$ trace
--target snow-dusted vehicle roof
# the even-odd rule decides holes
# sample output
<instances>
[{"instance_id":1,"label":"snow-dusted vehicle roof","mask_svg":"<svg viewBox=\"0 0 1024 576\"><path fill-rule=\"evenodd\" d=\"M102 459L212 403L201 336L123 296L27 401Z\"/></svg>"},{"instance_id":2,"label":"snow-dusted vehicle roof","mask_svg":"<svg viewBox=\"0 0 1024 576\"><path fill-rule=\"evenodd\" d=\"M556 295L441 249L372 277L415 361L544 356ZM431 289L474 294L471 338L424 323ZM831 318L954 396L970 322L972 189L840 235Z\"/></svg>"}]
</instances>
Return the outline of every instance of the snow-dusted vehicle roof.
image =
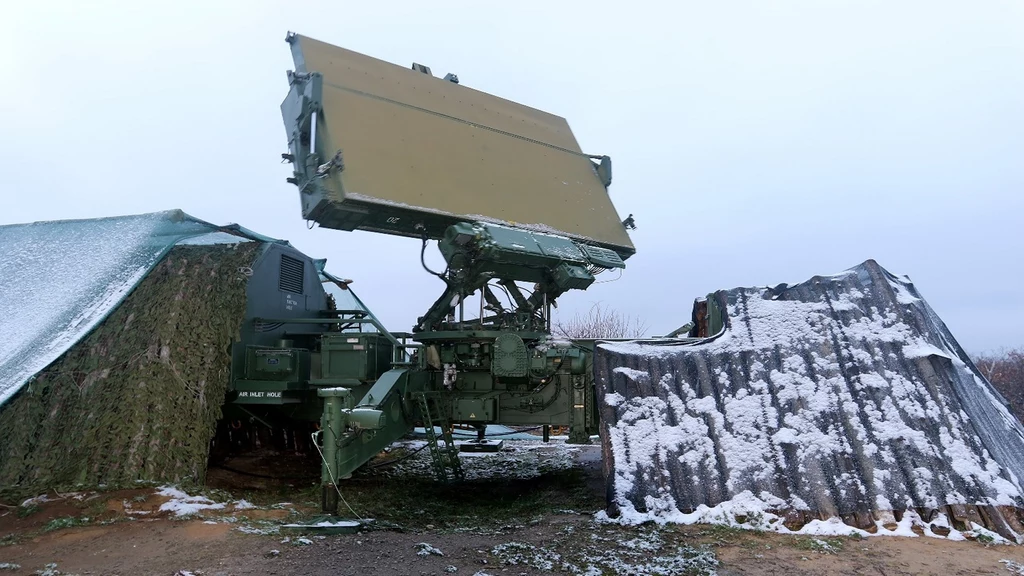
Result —
<instances>
[{"instance_id":1,"label":"snow-dusted vehicle roof","mask_svg":"<svg viewBox=\"0 0 1024 576\"><path fill-rule=\"evenodd\" d=\"M981 375L944 324L907 279L894 276L870 260L843 273L787 287L734 289L713 295L727 312L726 327L715 339L691 346L631 342L598 345L595 366L612 511L623 521L687 521L696 512L744 501L742 508L769 510L802 524L813 518L841 517L848 523L872 530L889 511L911 510L925 517L984 525L1012 538L1021 533L1020 514L1024 507L1024 431L1001 397Z\"/></svg>"}]
</instances>

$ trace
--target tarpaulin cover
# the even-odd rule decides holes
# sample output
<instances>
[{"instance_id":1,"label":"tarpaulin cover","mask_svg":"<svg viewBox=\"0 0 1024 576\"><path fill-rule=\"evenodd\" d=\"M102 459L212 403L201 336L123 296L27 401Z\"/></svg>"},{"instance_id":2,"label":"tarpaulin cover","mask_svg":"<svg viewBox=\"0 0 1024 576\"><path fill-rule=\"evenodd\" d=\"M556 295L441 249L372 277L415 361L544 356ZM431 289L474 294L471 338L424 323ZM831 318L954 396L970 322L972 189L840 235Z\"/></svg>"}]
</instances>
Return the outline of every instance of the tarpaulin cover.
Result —
<instances>
[{"instance_id":1,"label":"tarpaulin cover","mask_svg":"<svg viewBox=\"0 0 1024 576\"><path fill-rule=\"evenodd\" d=\"M0 355L0 406L9 399L33 376L63 354L106 317L172 246L180 242L195 244L247 241L244 236L256 236L237 226L221 228L194 218L178 210L100 219L52 221L0 226Z\"/></svg>"},{"instance_id":2,"label":"tarpaulin cover","mask_svg":"<svg viewBox=\"0 0 1024 576\"><path fill-rule=\"evenodd\" d=\"M881 511L926 511L964 505L982 516L978 522L1006 534L1020 529L1018 511L1024 507L1024 429L1008 410L1004 400L980 374L944 324L905 277L898 278L870 260L839 275L815 278L791 287L733 289L713 295L727 312L726 329L716 338L694 345L631 342L599 344L594 358L612 510L627 520L677 521L696 510L739 498L758 502L764 509L805 511L809 517L879 519Z\"/></svg>"}]
</instances>

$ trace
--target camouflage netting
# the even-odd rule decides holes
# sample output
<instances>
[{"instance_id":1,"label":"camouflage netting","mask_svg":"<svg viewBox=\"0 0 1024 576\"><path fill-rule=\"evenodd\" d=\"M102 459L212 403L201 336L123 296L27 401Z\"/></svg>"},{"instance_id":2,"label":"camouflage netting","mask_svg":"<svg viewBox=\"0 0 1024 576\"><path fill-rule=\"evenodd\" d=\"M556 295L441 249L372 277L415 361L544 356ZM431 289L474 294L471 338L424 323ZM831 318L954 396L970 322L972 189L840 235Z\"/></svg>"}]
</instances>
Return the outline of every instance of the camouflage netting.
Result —
<instances>
[{"instance_id":1,"label":"camouflage netting","mask_svg":"<svg viewBox=\"0 0 1024 576\"><path fill-rule=\"evenodd\" d=\"M19 496L50 489L103 485L129 485L139 481L203 483L209 447L220 414L230 372L229 344L237 339L245 311L247 277L238 271L253 264L263 244L257 242L228 245L174 247L96 329L43 371L0 408L0 495Z\"/></svg>"}]
</instances>

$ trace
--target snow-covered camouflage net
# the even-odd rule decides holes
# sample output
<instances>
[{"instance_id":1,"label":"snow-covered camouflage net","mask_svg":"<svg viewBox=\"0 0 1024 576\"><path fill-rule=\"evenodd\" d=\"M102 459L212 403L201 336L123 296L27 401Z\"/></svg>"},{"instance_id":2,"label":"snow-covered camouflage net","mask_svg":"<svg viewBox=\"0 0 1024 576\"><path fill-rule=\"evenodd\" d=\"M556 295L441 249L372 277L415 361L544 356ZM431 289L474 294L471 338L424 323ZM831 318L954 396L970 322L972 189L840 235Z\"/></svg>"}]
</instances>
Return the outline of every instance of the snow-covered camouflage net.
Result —
<instances>
[{"instance_id":1,"label":"snow-covered camouflage net","mask_svg":"<svg viewBox=\"0 0 1024 576\"><path fill-rule=\"evenodd\" d=\"M710 510L731 511L744 517L767 514L793 531L831 518L870 532L894 527L909 514L937 533L985 527L1020 542L1024 505L1024 429L1006 408L1004 400L980 374L943 323L906 278L897 278L870 260L837 276L817 277L792 287L734 289L713 295L727 313L726 328L717 338L694 345L629 342L601 344L594 358L612 516L623 522L688 522L704 520Z\"/></svg>"},{"instance_id":2,"label":"snow-covered camouflage net","mask_svg":"<svg viewBox=\"0 0 1024 576\"><path fill-rule=\"evenodd\" d=\"M258 259L264 246L260 241L234 244L174 246L97 326L36 375L0 407L0 498L14 498L50 490L79 490L85 487L129 487L141 481L199 484L204 480L210 447L230 378L229 343L238 339L246 309L247 276L243 271Z\"/></svg>"},{"instance_id":3,"label":"snow-covered camouflage net","mask_svg":"<svg viewBox=\"0 0 1024 576\"><path fill-rule=\"evenodd\" d=\"M217 227L194 218L178 210L164 212L85 220L50 221L0 226L0 308L0 406L20 389L27 380L58 358L105 318L171 247L178 243L195 244L247 241L238 236L216 232Z\"/></svg>"}]
</instances>

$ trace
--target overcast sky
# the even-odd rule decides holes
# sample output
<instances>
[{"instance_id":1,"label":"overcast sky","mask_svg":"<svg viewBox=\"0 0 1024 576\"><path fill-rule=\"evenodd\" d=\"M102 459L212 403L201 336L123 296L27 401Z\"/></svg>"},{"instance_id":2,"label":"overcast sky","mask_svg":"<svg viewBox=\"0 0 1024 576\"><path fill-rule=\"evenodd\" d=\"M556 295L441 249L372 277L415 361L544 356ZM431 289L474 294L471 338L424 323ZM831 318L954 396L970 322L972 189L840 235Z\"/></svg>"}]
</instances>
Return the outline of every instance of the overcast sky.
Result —
<instances>
[{"instance_id":1,"label":"overcast sky","mask_svg":"<svg viewBox=\"0 0 1024 576\"><path fill-rule=\"evenodd\" d=\"M41 2L6 3L0 25L0 224L130 214L177 208L216 224L236 222L265 234L287 239L312 257L326 257L333 272L356 280L353 287L392 330L408 330L440 293L440 283L420 269L418 241L373 234L306 229L287 167L278 162L287 145L279 110L292 60L284 36L290 30L406 66L415 61L431 66L435 75L457 73L463 84L566 117L584 152L611 155L615 169L611 195L620 214L633 213L639 228L630 234L638 250L619 279L562 298L561 316L600 302L645 320L654 336L687 322L693 299L716 289L792 282L843 270L871 257L895 274L907 274L965 347L972 353L1024 344L1024 2L939 2L450 2Z\"/></svg>"}]
</instances>

